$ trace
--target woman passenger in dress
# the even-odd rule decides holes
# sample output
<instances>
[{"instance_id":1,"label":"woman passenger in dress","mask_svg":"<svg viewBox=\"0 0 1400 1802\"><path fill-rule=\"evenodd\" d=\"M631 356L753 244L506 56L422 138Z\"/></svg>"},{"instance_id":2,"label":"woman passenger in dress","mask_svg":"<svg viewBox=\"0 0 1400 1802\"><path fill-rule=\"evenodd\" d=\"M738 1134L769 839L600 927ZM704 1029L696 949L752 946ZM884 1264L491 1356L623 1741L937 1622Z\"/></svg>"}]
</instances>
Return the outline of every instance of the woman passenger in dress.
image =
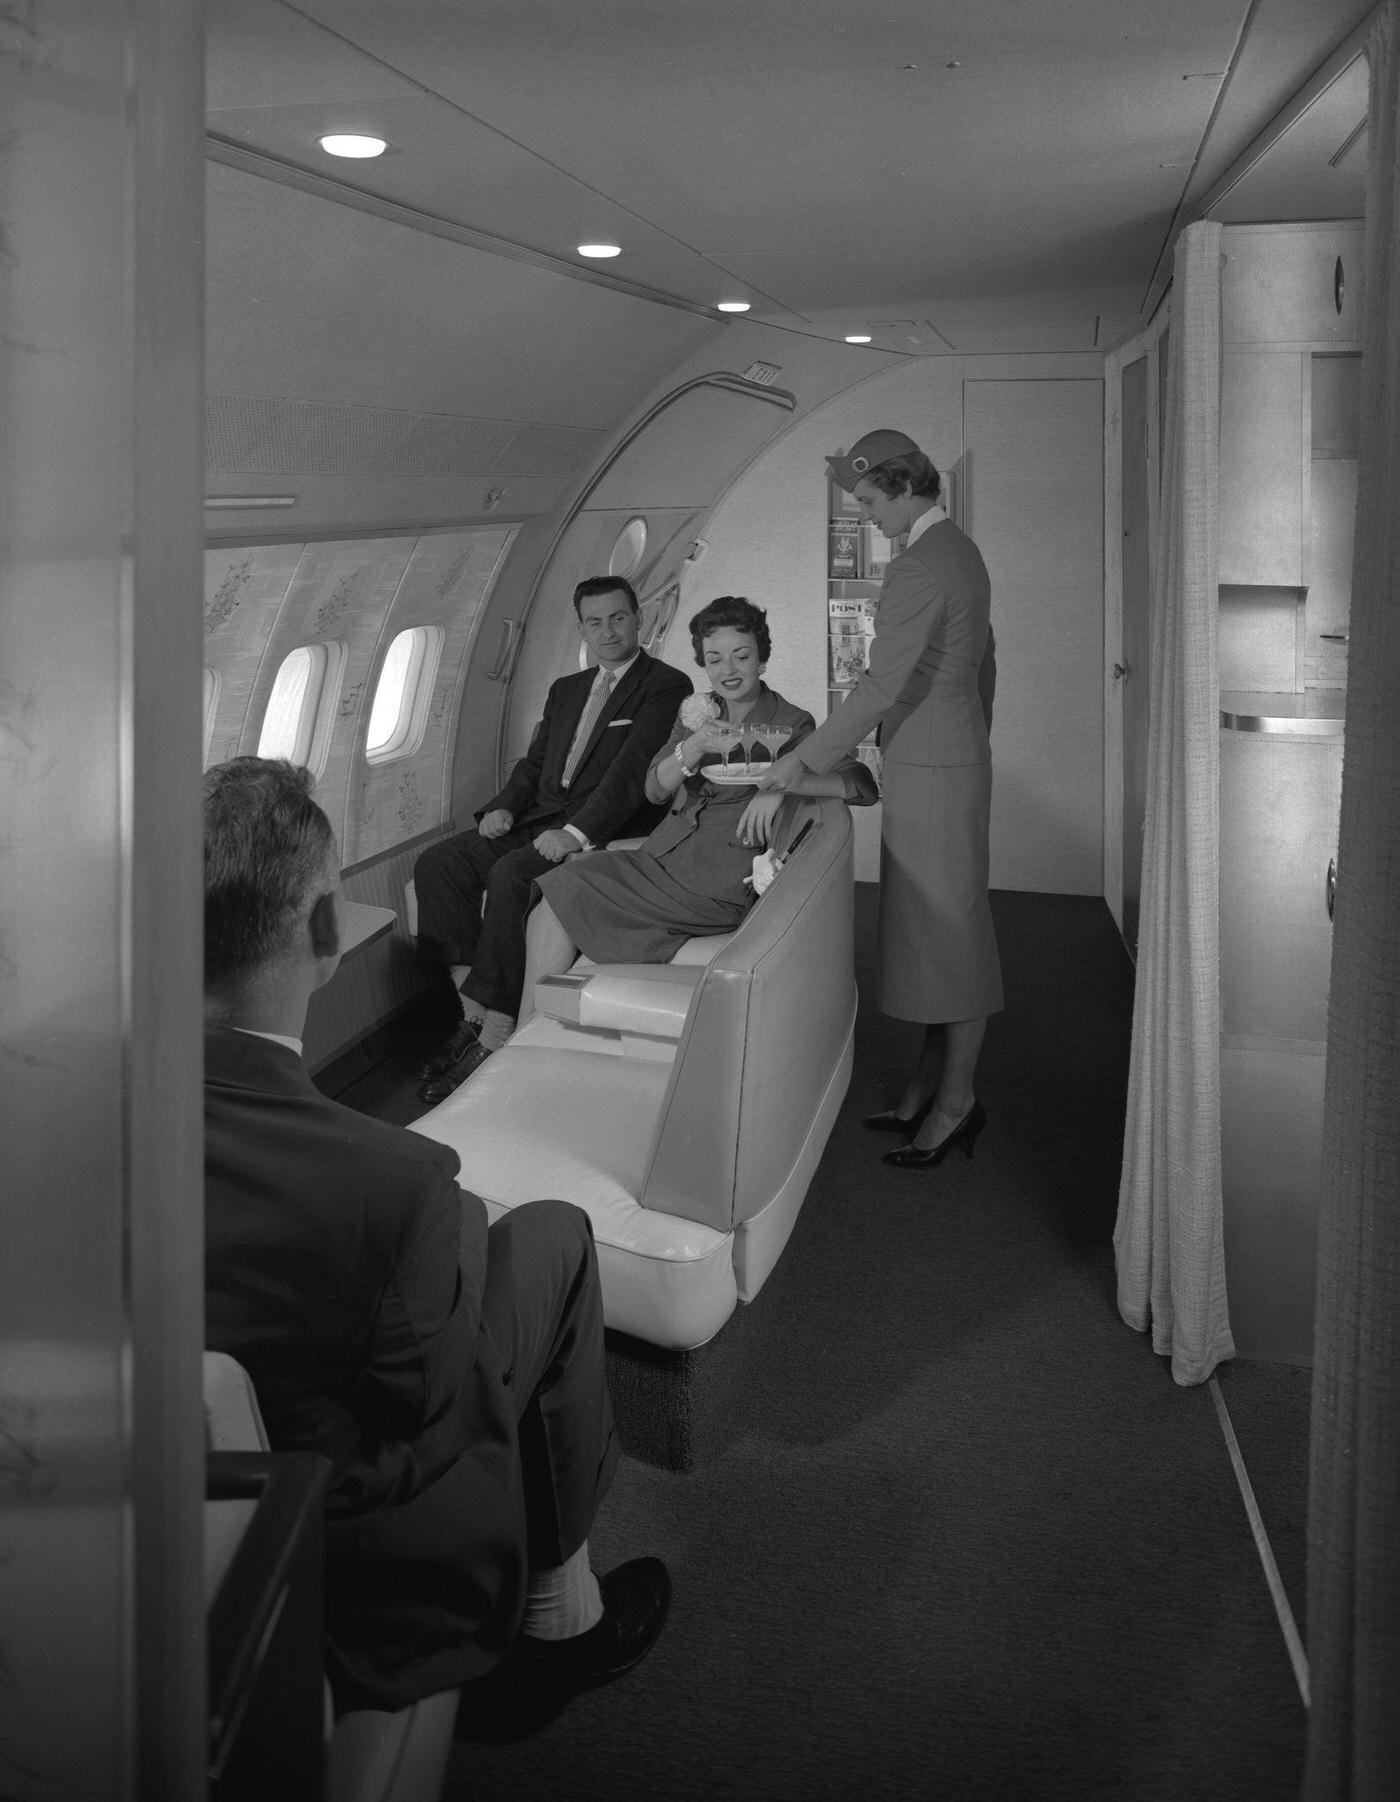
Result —
<instances>
[{"instance_id":1,"label":"woman passenger in dress","mask_svg":"<svg viewBox=\"0 0 1400 1802\"><path fill-rule=\"evenodd\" d=\"M905 1168L935 1166L959 1142L969 1158L987 1117L973 1084L988 1017L1003 1007L1001 970L988 898L991 767L988 735L993 674L989 648L989 581L981 554L940 506L940 475L913 440L898 431L876 429L827 462L836 481L860 503L861 517L891 539L905 537L905 549L890 561L880 591L867 669L838 709L758 780L761 793L795 792L810 773L830 769L872 730L880 727L883 809L880 881L878 1005L883 1013L925 1025L919 1060L894 1108L865 1121L874 1130L910 1133L909 1143L885 1155L885 1163Z\"/></svg>"},{"instance_id":2,"label":"woman passenger in dress","mask_svg":"<svg viewBox=\"0 0 1400 1802\"><path fill-rule=\"evenodd\" d=\"M532 1006L535 980L568 968L580 950L596 962L666 962L692 936L734 931L754 899L751 878L754 849L782 843L783 823L777 819L787 794L840 797L861 805L879 798L874 778L855 757L839 757L824 774L806 770L781 793L758 795L752 784L711 780L723 763L726 724L770 725L784 730L789 747L814 730L812 714L796 707L761 680L772 648L764 611L742 597L725 596L711 602L689 621L696 661L710 678L712 701L708 711L701 696L689 697L672 734L649 768L645 793L651 801L672 800L671 810L638 850L608 850L569 860L538 878L539 900L527 922L527 965L520 1021Z\"/></svg>"}]
</instances>

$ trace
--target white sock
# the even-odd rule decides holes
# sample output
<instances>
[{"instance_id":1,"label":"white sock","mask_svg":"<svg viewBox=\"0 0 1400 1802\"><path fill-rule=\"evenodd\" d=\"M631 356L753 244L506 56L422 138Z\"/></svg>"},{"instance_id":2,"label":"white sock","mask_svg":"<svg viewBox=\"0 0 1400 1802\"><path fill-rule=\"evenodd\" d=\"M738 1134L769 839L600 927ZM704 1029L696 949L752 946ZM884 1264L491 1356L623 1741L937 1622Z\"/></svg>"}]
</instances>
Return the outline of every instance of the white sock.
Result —
<instances>
[{"instance_id":1,"label":"white sock","mask_svg":"<svg viewBox=\"0 0 1400 1802\"><path fill-rule=\"evenodd\" d=\"M562 1640L586 1632L601 1620L604 1610L597 1579L589 1566L588 1545L586 1541L562 1566L529 1571L523 1631L527 1636L543 1640Z\"/></svg>"},{"instance_id":2,"label":"white sock","mask_svg":"<svg viewBox=\"0 0 1400 1802\"><path fill-rule=\"evenodd\" d=\"M479 1042L485 1050L493 1052L501 1049L515 1030L515 1018L498 1010L481 1010L484 1016L479 1038Z\"/></svg>"}]
</instances>

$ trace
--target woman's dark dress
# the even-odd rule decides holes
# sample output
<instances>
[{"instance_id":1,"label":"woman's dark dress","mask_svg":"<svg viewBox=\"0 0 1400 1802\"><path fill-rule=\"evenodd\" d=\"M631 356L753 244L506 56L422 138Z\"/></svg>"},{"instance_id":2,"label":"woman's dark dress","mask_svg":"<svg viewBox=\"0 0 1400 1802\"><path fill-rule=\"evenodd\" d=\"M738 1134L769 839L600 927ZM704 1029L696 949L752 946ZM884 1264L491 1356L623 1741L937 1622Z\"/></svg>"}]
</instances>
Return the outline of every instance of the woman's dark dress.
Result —
<instances>
[{"instance_id":1,"label":"woman's dark dress","mask_svg":"<svg viewBox=\"0 0 1400 1802\"><path fill-rule=\"evenodd\" d=\"M739 822L755 791L750 785L722 786L708 781L701 770L678 789L671 810L639 849L606 851L571 860L538 878L538 887L574 943L594 962L667 962L688 938L734 931L755 897L744 881L751 874L755 849L738 838ZM814 718L764 685L745 719L748 724L772 723L786 727L791 735L777 750L780 755L814 730ZM692 733L679 723L653 762L653 768L674 755L675 746ZM705 761L711 768L721 760L714 754ZM848 791L860 779L847 777Z\"/></svg>"}]
</instances>

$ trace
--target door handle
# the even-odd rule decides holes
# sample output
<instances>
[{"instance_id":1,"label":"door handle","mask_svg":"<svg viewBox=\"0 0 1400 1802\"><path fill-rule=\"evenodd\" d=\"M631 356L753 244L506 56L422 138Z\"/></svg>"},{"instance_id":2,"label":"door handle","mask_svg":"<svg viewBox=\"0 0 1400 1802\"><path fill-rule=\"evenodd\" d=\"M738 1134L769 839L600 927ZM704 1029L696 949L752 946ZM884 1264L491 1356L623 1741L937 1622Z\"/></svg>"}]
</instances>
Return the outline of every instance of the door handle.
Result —
<instances>
[{"instance_id":1,"label":"door handle","mask_svg":"<svg viewBox=\"0 0 1400 1802\"><path fill-rule=\"evenodd\" d=\"M1333 920L1334 914L1337 886L1337 871L1336 858L1331 858L1328 865L1325 883L1325 904L1329 921Z\"/></svg>"}]
</instances>

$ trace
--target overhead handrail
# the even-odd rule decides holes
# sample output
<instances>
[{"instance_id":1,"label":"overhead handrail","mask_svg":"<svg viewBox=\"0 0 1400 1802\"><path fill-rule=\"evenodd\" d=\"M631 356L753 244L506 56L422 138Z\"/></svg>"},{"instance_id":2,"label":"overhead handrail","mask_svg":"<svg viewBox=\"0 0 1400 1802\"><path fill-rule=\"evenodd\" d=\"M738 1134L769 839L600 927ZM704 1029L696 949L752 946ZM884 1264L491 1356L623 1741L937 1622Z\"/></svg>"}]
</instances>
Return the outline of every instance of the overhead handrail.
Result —
<instances>
[{"instance_id":1,"label":"overhead handrail","mask_svg":"<svg viewBox=\"0 0 1400 1802\"><path fill-rule=\"evenodd\" d=\"M508 618L502 622L503 628L496 663L488 673L488 680L509 682L513 675L524 633L524 620Z\"/></svg>"}]
</instances>

